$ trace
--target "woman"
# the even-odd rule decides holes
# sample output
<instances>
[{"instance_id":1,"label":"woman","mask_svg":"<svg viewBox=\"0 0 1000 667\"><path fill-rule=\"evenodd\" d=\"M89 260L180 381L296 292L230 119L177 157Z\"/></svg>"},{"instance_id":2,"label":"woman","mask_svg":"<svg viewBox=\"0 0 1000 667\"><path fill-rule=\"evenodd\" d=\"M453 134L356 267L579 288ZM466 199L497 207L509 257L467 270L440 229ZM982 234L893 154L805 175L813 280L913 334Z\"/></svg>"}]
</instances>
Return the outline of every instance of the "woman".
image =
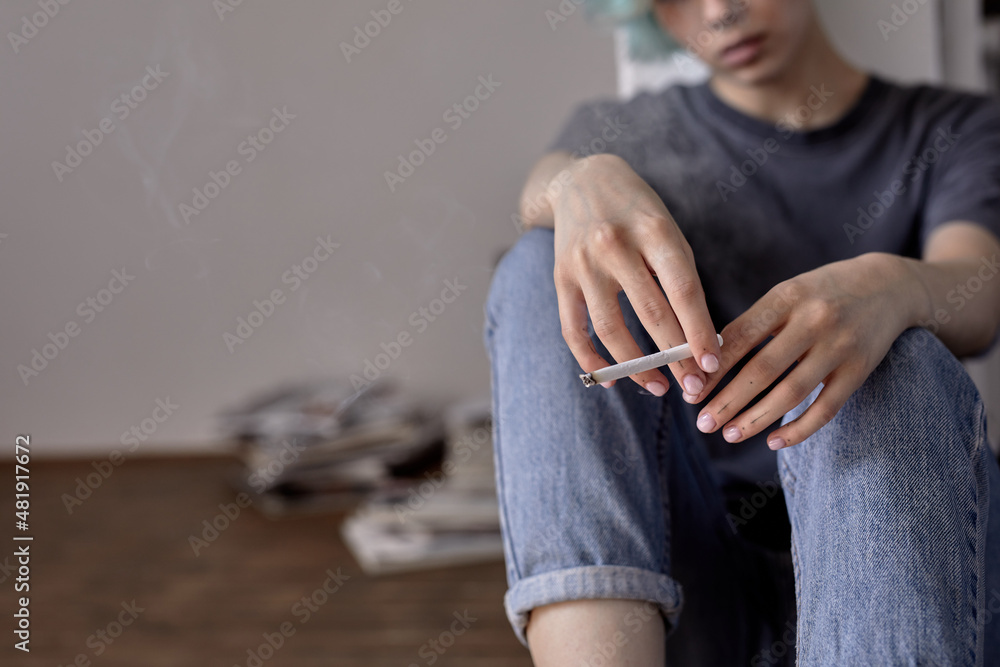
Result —
<instances>
[{"instance_id":1,"label":"woman","mask_svg":"<svg viewBox=\"0 0 1000 667\"><path fill-rule=\"evenodd\" d=\"M1000 471L987 446L983 402L956 357L987 351L1000 328L1000 104L996 101L937 88L899 86L851 66L832 48L809 0L659 0L650 8L657 25L677 43L688 45L711 69L708 83L581 105L531 173L522 197L523 235L498 265L487 304L484 339L492 366L497 479L510 589L504 601L512 625L537 665L790 664L811 665L1000 664ZM600 388L585 388L577 375L688 341L695 357ZM791 556L773 544L791 524ZM794 584L782 565L783 555L793 563Z\"/></svg>"}]
</instances>

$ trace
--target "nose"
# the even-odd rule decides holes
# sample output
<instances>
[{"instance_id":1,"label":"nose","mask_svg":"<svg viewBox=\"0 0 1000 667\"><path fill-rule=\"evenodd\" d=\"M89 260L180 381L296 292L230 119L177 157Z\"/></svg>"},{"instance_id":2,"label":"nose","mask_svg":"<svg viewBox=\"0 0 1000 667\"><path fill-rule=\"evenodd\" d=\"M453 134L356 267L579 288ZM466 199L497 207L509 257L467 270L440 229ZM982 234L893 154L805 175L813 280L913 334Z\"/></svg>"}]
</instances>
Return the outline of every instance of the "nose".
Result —
<instances>
[{"instance_id":1,"label":"nose","mask_svg":"<svg viewBox=\"0 0 1000 667\"><path fill-rule=\"evenodd\" d=\"M702 6L703 18L705 25L714 30L722 30L735 24L742 20L749 0L703 0Z\"/></svg>"}]
</instances>

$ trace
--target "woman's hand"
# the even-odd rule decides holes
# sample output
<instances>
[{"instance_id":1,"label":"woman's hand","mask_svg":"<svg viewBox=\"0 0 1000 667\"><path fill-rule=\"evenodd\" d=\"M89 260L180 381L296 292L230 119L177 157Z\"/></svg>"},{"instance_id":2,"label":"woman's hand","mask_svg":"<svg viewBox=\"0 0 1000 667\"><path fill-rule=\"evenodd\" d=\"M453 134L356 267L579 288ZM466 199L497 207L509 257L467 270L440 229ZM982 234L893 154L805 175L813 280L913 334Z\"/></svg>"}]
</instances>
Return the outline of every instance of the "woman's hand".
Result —
<instances>
[{"instance_id":1,"label":"woman's hand","mask_svg":"<svg viewBox=\"0 0 1000 667\"><path fill-rule=\"evenodd\" d=\"M610 364L598 354L588 334L588 311L596 334L618 363L644 356L625 324L617 296L623 290L642 324L661 351L688 341L698 362L689 359L670 365L671 372L688 393L700 393L708 374L719 369L720 351L691 249L661 199L623 159L603 153L574 162L560 182L566 184L549 197L554 219L555 245L554 277L563 336L584 372L593 372ZM664 395L669 385L661 371L656 369L629 377L658 397Z\"/></svg>"},{"instance_id":2,"label":"woman's hand","mask_svg":"<svg viewBox=\"0 0 1000 667\"><path fill-rule=\"evenodd\" d=\"M721 368L697 396L684 396L692 404L708 394L721 377L741 358L770 335L774 338L766 344L700 413L696 426L706 434L722 427L725 440L735 443L757 434L802 402L822 382L824 386L816 400L800 417L771 433L767 441L772 450L800 443L829 422L885 356L897 336L911 325L915 305L928 296L900 257L883 253L870 253L851 259L832 263L780 283L724 329ZM797 361L795 368L754 406L744 410L748 403Z\"/></svg>"}]
</instances>

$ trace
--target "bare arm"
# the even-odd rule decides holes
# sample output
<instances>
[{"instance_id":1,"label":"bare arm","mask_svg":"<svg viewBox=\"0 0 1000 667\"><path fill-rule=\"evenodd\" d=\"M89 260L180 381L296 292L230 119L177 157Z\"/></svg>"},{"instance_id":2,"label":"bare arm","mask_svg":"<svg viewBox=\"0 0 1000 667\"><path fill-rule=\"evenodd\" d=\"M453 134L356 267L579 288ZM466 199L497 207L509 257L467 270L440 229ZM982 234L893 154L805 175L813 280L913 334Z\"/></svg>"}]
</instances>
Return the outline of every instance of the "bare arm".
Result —
<instances>
[{"instance_id":1,"label":"bare arm","mask_svg":"<svg viewBox=\"0 0 1000 667\"><path fill-rule=\"evenodd\" d=\"M928 328L957 356L975 354L985 349L995 337L1000 321L1000 239L981 226L969 222L957 221L940 226L928 240L922 260L904 259L904 263L912 270L926 294L926 298L916 303L912 325Z\"/></svg>"},{"instance_id":2,"label":"bare arm","mask_svg":"<svg viewBox=\"0 0 1000 667\"><path fill-rule=\"evenodd\" d=\"M554 218L551 197L570 177L570 169L578 159L568 152L559 151L547 154L538 161L532 170L522 191L519 206L521 218L525 227L554 227Z\"/></svg>"}]
</instances>

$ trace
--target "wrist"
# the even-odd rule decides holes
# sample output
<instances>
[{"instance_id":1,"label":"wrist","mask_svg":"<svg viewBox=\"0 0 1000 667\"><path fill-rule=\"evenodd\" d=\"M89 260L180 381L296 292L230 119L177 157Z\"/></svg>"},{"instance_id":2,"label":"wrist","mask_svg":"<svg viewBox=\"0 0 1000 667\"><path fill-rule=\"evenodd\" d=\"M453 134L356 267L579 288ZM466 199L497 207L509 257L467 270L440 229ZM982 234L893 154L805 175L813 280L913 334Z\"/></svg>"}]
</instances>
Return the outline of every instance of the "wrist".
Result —
<instances>
[{"instance_id":1,"label":"wrist","mask_svg":"<svg viewBox=\"0 0 1000 667\"><path fill-rule=\"evenodd\" d=\"M888 253L870 253L882 267L888 281L891 303L896 304L901 319L900 324L903 330L912 327L923 326L934 317L933 299L924 274L926 264L919 260Z\"/></svg>"}]
</instances>

